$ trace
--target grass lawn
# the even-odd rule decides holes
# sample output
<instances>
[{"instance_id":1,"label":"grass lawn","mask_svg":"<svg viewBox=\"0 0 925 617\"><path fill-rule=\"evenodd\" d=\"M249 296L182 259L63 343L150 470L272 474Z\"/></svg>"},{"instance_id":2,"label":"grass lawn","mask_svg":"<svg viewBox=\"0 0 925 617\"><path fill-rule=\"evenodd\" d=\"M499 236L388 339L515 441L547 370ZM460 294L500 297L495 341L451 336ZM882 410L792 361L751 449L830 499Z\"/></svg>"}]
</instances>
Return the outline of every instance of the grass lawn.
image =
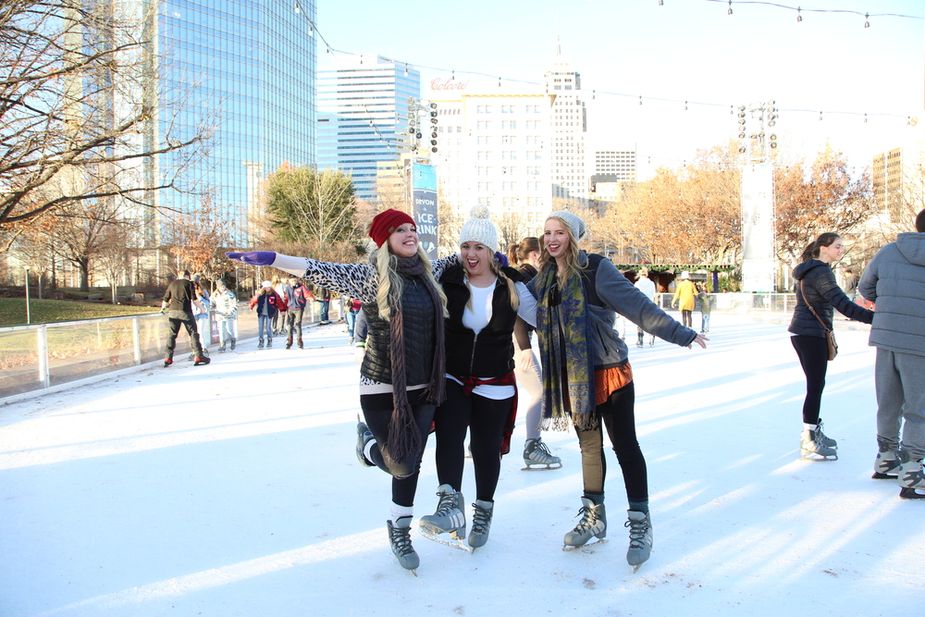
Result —
<instances>
[{"instance_id":1,"label":"grass lawn","mask_svg":"<svg viewBox=\"0 0 925 617\"><path fill-rule=\"evenodd\" d=\"M152 307L60 300L42 300L32 299L30 302L31 324L49 323L142 314L156 312L159 308ZM24 298L0 298L0 327L26 325L26 307Z\"/></svg>"}]
</instances>

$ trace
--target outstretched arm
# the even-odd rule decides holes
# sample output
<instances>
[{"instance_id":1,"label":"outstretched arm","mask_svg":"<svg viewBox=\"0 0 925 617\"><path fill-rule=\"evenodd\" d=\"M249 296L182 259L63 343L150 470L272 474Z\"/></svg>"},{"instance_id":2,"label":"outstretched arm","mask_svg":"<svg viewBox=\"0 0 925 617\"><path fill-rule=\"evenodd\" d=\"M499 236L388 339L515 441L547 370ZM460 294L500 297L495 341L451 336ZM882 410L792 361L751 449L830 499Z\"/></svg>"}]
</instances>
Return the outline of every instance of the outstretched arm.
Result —
<instances>
[{"instance_id":1,"label":"outstretched arm","mask_svg":"<svg viewBox=\"0 0 925 617\"><path fill-rule=\"evenodd\" d=\"M270 251L256 251L254 252L228 252L226 256L255 266L270 266L307 279L317 286L330 288L342 294L353 295L365 303L375 300L378 283L378 276L374 268L369 264L342 264L317 260L310 258L285 255Z\"/></svg>"}]
</instances>

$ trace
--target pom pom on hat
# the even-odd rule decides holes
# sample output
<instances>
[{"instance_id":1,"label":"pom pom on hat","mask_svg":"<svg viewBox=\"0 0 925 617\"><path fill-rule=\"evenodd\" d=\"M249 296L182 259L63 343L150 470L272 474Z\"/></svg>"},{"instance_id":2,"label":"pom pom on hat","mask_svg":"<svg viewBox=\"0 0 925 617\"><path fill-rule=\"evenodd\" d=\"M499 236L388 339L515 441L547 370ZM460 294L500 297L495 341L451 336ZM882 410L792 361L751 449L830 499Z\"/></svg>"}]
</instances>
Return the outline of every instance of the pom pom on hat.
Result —
<instances>
[{"instance_id":1,"label":"pom pom on hat","mask_svg":"<svg viewBox=\"0 0 925 617\"><path fill-rule=\"evenodd\" d=\"M586 230L584 221L576 215L570 212L562 210L553 212L546 219L555 217L563 220L570 230L576 240L580 240L585 236Z\"/></svg>"},{"instance_id":2,"label":"pom pom on hat","mask_svg":"<svg viewBox=\"0 0 925 617\"><path fill-rule=\"evenodd\" d=\"M487 247L493 252L498 252L498 238L496 226L489 219L489 212L487 207L481 206L476 206L471 213L471 217L462 227L459 238L460 245L466 242L477 242Z\"/></svg>"}]
</instances>

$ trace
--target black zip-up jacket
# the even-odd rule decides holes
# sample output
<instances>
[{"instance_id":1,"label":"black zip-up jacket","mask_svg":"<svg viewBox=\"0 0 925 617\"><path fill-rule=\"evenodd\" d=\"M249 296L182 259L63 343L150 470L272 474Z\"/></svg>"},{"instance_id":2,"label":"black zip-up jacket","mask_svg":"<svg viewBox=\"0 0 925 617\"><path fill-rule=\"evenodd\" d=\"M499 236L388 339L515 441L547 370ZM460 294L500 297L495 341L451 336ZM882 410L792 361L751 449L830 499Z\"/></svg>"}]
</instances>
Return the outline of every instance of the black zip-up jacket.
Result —
<instances>
[{"instance_id":1,"label":"black zip-up jacket","mask_svg":"<svg viewBox=\"0 0 925 617\"><path fill-rule=\"evenodd\" d=\"M470 292L464 281L463 267L458 265L446 269L440 280L447 298L449 317L445 320L446 332L446 369L448 374L460 377L499 377L514 370L513 356L514 352L512 334L518 313L512 308L508 285L499 278L496 283L492 299L492 314L488 324L478 335L463 325L462 318L465 307L470 297ZM515 282L523 282L520 273L512 268L503 268L505 275Z\"/></svg>"},{"instance_id":2,"label":"black zip-up jacket","mask_svg":"<svg viewBox=\"0 0 925 617\"><path fill-rule=\"evenodd\" d=\"M838 285L832 269L828 264L816 259L811 259L800 264L794 269L793 274L795 280L796 304L788 332L799 335L825 337L825 330L806 305L809 301L828 329L832 329L835 308L848 318L870 324L873 319L873 312L863 308L850 300Z\"/></svg>"}]
</instances>

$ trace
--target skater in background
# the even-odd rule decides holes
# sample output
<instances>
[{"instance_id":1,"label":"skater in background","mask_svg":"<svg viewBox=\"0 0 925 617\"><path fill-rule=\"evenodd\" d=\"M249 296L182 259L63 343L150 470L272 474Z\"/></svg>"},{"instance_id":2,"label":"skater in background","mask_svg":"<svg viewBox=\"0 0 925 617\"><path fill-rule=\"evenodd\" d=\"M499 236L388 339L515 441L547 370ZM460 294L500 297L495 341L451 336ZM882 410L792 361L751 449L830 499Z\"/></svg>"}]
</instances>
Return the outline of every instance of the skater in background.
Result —
<instances>
[{"instance_id":1,"label":"skater in background","mask_svg":"<svg viewBox=\"0 0 925 617\"><path fill-rule=\"evenodd\" d=\"M285 316L287 336L286 349L290 349L294 341L294 333L299 349L303 349L303 339L302 326L304 310L311 295L298 277L290 277L286 289L286 297L284 298L287 308Z\"/></svg>"},{"instance_id":2,"label":"skater in background","mask_svg":"<svg viewBox=\"0 0 925 617\"><path fill-rule=\"evenodd\" d=\"M357 317L361 311L362 303L359 299L353 297L349 297L346 304L347 308L345 317L349 339L353 340Z\"/></svg>"},{"instance_id":3,"label":"skater in background","mask_svg":"<svg viewBox=\"0 0 925 617\"><path fill-rule=\"evenodd\" d=\"M279 275L274 275L271 280L272 288L280 298L287 299L287 286L286 284ZM283 334L285 330L285 318L279 310L272 319L272 333L274 336Z\"/></svg>"},{"instance_id":4,"label":"skater in background","mask_svg":"<svg viewBox=\"0 0 925 617\"><path fill-rule=\"evenodd\" d=\"M706 290L706 285L702 286L698 284L696 287L698 292L697 297L701 312L701 333L708 333L710 326L710 318L713 301L713 297Z\"/></svg>"},{"instance_id":5,"label":"skater in background","mask_svg":"<svg viewBox=\"0 0 925 617\"><path fill-rule=\"evenodd\" d=\"M561 469L561 459L551 453L548 447L541 439L542 401L542 387L540 367L531 340L534 328L527 325L514 331L514 350L515 372L518 390L518 415L525 418L526 439L522 456L526 467L530 469ZM509 249L508 254L510 265L517 268L526 284L538 273L540 245L537 237L525 237L517 244L512 245Z\"/></svg>"},{"instance_id":6,"label":"skater in background","mask_svg":"<svg viewBox=\"0 0 925 617\"><path fill-rule=\"evenodd\" d=\"M331 298L331 291L327 286L322 286L316 289L313 293L316 302L318 302L320 307L320 318L319 325L326 325L330 324L329 313Z\"/></svg>"},{"instance_id":7,"label":"skater in background","mask_svg":"<svg viewBox=\"0 0 925 617\"><path fill-rule=\"evenodd\" d=\"M634 286L654 304L656 295L656 289L655 282L649 278L647 269L643 268L637 274L637 279ZM637 326L637 347L643 347L644 341L644 336L645 332L641 326ZM655 343L655 335L651 333L649 344L651 348Z\"/></svg>"},{"instance_id":8,"label":"skater in background","mask_svg":"<svg viewBox=\"0 0 925 617\"><path fill-rule=\"evenodd\" d=\"M795 280L796 302L794 312L788 330L791 334L791 340L806 378L806 393L802 411L803 425L800 442L801 457L813 460L837 460L837 442L824 434L820 410L828 363L828 349L825 332L833 328L834 308L849 318L869 324L873 321L873 312L863 308L851 301L837 284L831 265L841 259L845 251L842 240L836 233L826 232L808 244L802 254L802 262L792 271Z\"/></svg>"},{"instance_id":9,"label":"skater in background","mask_svg":"<svg viewBox=\"0 0 925 617\"><path fill-rule=\"evenodd\" d=\"M444 534L457 541L465 539L467 530L464 499L461 492L465 457L465 440L468 431L475 475L476 495L468 544L472 549L482 547L488 540L500 470L500 456L508 452L517 404L514 368L514 350L512 338L519 312L535 317L535 302L516 269L501 266L495 257L498 247L497 230L490 220L487 208L479 207L462 227L459 238L459 265L448 267L439 279L447 299L446 340L446 401L436 409L435 419L436 461L439 501L434 514L421 517L420 526L425 535L436 538Z\"/></svg>"},{"instance_id":10,"label":"skater in background","mask_svg":"<svg viewBox=\"0 0 925 617\"><path fill-rule=\"evenodd\" d=\"M173 358L177 335L182 324L187 331L194 354L193 360L195 365L204 365L210 362L209 357L204 354L196 324L196 320L193 315L193 305L200 303L196 296L194 283L190 279L189 271L183 271L181 275L169 284L162 299L161 312L168 316L169 327L164 364L165 368L173 364Z\"/></svg>"},{"instance_id":11,"label":"skater in background","mask_svg":"<svg viewBox=\"0 0 925 617\"><path fill-rule=\"evenodd\" d=\"M273 336L272 323L274 317L278 316L280 307L283 301L273 288L272 281L264 280L260 289L249 302L249 308L256 311L258 319L258 349L263 349L266 341L266 348L272 347Z\"/></svg>"},{"instance_id":12,"label":"skater in background","mask_svg":"<svg viewBox=\"0 0 925 617\"><path fill-rule=\"evenodd\" d=\"M408 214L390 208L376 215L369 228L369 235L376 245L367 264L339 264L265 251L227 253L228 257L254 265L270 265L305 278L316 286L333 289L361 300L368 327L365 352L360 371L360 405L366 421L357 424L357 456L363 465L378 467L392 476L392 501L387 527L391 550L403 568L414 570L419 566L419 557L411 543L410 530L421 459L437 405L445 399L445 360L444 323L446 300L436 280L446 265L458 261L455 255L432 264L420 245L414 220Z\"/></svg>"},{"instance_id":13,"label":"skater in background","mask_svg":"<svg viewBox=\"0 0 925 617\"><path fill-rule=\"evenodd\" d=\"M204 288L201 282L201 277L197 274L193 279L196 302L192 304L194 318L196 319L197 327L201 341L204 355L208 355L208 346L211 341L210 313L211 309L211 301L209 293Z\"/></svg>"},{"instance_id":14,"label":"skater in background","mask_svg":"<svg viewBox=\"0 0 925 617\"><path fill-rule=\"evenodd\" d=\"M213 296L213 309L217 325L219 337L219 352L225 352L226 346L230 343L230 350L234 350L236 345L237 331L237 298L234 292L229 290L221 278L216 283L216 292Z\"/></svg>"},{"instance_id":15,"label":"skater in background","mask_svg":"<svg viewBox=\"0 0 925 617\"><path fill-rule=\"evenodd\" d=\"M544 250L539 274L528 285L537 298L537 332L542 363L545 398L543 426L564 429L573 424L578 437L581 451L584 492L581 499L580 522L564 536L565 547L581 547L593 537L605 538L607 530L604 491L606 467L603 445L603 430L607 431L621 467L629 506L627 526L630 540L626 558L631 566L637 567L649 558L653 540L649 507L646 463L636 437L634 413L635 395L633 376L626 345L613 328L617 311L647 331L679 346L706 345L707 338L676 322L641 293L604 256L586 253L577 247L585 232L585 223L573 213L558 210L547 217L544 228Z\"/></svg>"},{"instance_id":16,"label":"skater in background","mask_svg":"<svg viewBox=\"0 0 925 617\"><path fill-rule=\"evenodd\" d=\"M696 289L687 271L682 271L680 275L672 301L672 308L679 308L681 312L683 325L689 328L693 328L692 321L692 313L695 307L695 300L697 293Z\"/></svg>"},{"instance_id":17,"label":"skater in background","mask_svg":"<svg viewBox=\"0 0 925 617\"><path fill-rule=\"evenodd\" d=\"M899 478L901 498L918 499L925 498L925 382L925 262L925 210L921 210L915 220L916 232L899 233L895 241L882 248L871 261L863 273L858 289L862 296L877 303L869 343L876 347L875 382L878 407L877 414L877 440L878 450L873 478Z\"/></svg>"}]
</instances>

